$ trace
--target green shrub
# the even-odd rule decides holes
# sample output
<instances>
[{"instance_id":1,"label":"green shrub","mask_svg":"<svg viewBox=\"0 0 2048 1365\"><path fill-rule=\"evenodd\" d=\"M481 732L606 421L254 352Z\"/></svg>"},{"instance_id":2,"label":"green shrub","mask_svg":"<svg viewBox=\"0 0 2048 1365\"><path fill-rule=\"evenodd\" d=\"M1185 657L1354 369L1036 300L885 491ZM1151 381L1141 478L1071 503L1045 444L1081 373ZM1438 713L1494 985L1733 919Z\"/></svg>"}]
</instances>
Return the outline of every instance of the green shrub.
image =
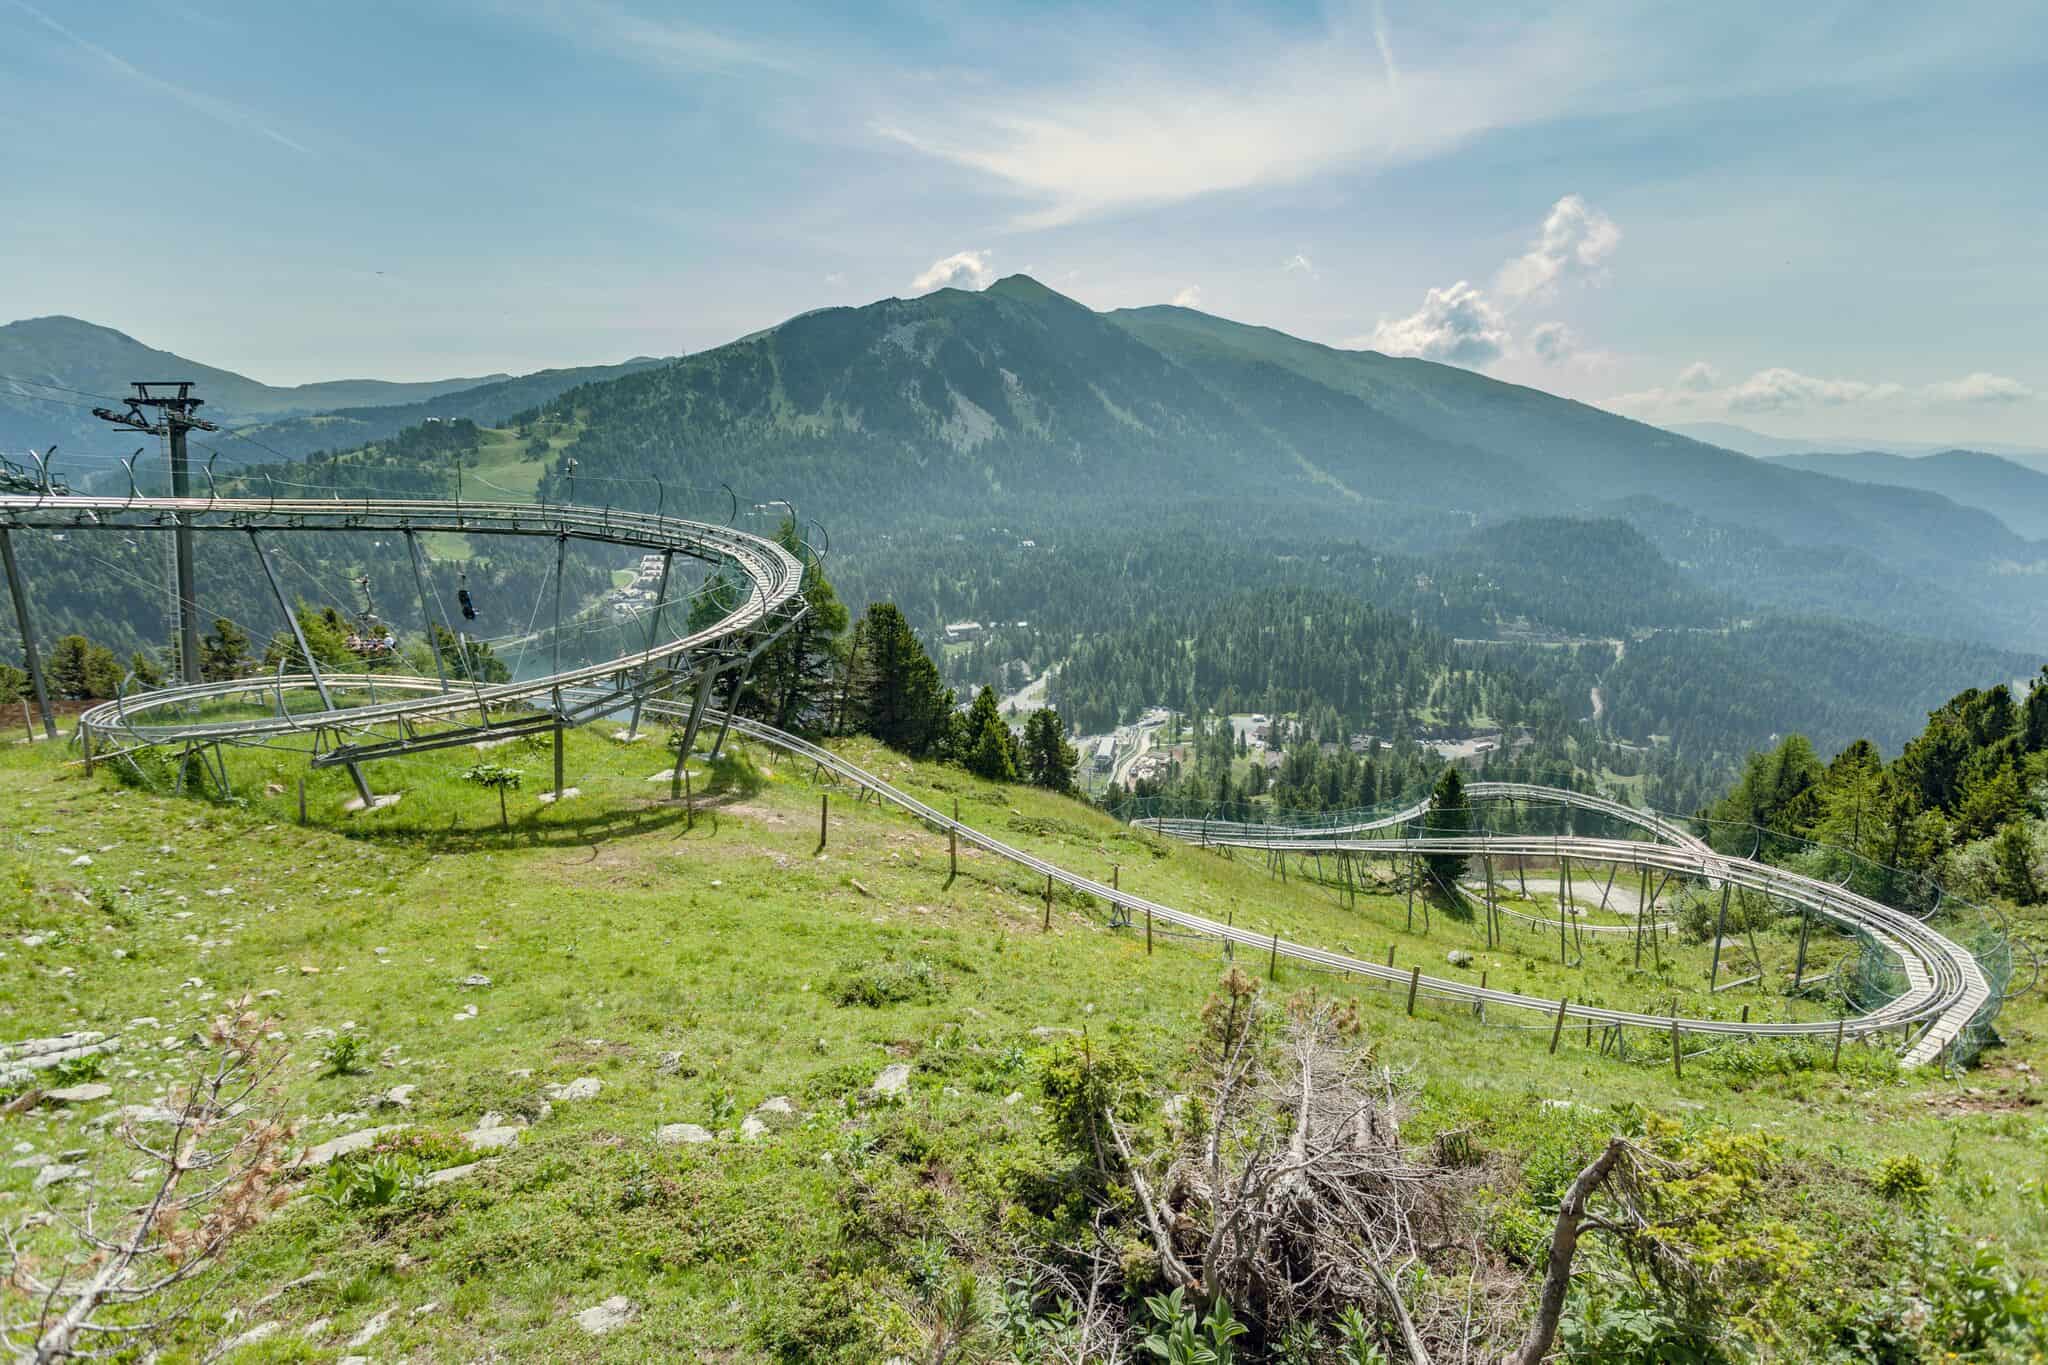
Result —
<instances>
[{"instance_id":1,"label":"green shrub","mask_svg":"<svg viewBox=\"0 0 2048 1365\"><path fill-rule=\"evenodd\" d=\"M386 1151L365 1159L336 1161L325 1169L321 1186L315 1193L317 1199L335 1209L362 1210L386 1207L408 1196L416 1190L424 1173L416 1158Z\"/></svg>"},{"instance_id":2,"label":"green shrub","mask_svg":"<svg viewBox=\"0 0 2048 1365\"><path fill-rule=\"evenodd\" d=\"M1888 1201L1916 1210L1924 1209L1931 1202L1934 1191L1933 1173L1917 1154L1908 1153L1887 1158L1880 1164L1875 1179L1876 1190Z\"/></svg>"},{"instance_id":3,"label":"green shrub","mask_svg":"<svg viewBox=\"0 0 2048 1365\"><path fill-rule=\"evenodd\" d=\"M339 1034L329 1041L322 1053L323 1074L331 1078L364 1073L368 1068L362 1064L369 1043L363 1034L351 1031Z\"/></svg>"},{"instance_id":4,"label":"green shrub","mask_svg":"<svg viewBox=\"0 0 2048 1365\"><path fill-rule=\"evenodd\" d=\"M933 965L923 958L900 960L891 959L842 964L832 986L834 997L839 1004L878 1008L885 1005L910 1002L927 1003L941 998L944 993L943 983Z\"/></svg>"}]
</instances>

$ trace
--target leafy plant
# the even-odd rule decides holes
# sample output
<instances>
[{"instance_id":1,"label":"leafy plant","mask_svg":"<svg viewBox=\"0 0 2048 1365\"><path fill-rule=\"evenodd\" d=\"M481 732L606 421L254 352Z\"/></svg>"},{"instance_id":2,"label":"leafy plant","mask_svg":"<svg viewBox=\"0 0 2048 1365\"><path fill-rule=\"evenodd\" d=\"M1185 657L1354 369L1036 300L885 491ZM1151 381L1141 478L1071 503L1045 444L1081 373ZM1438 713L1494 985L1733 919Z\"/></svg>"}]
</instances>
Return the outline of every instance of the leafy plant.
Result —
<instances>
[{"instance_id":1,"label":"leafy plant","mask_svg":"<svg viewBox=\"0 0 2048 1365\"><path fill-rule=\"evenodd\" d=\"M843 964L833 985L834 998L841 1004L877 1008L887 1004L936 1000L943 992L943 984L934 966L924 958L906 960L886 959L878 961Z\"/></svg>"},{"instance_id":2,"label":"leafy plant","mask_svg":"<svg viewBox=\"0 0 2048 1365\"><path fill-rule=\"evenodd\" d=\"M1140 1344L1149 1355L1170 1365L1233 1365L1238 1357L1234 1341L1249 1330L1234 1317L1230 1306L1218 1298L1205 1317L1198 1314L1197 1309L1186 1302L1184 1289L1177 1287L1168 1294L1147 1297L1146 1306L1159 1330L1147 1335Z\"/></svg>"},{"instance_id":3,"label":"leafy plant","mask_svg":"<svg viewBox=\"0 0 2048 1365\"><path fill-rule=\"evenodd\" d=\"M1934 1190L1933 1174L1917 1154L1907 1153L1887 1158L1880 1165L1875 1180L1877 1191L1888 1200L1914 1210L1924 1209L1931 1201Z\"/></svg>"},{"instance_id":4,"label":"leafy plant","mask_svg":"<svg viewBox=\"0 0 2048 1365\"><path fill-rule=\"evenodd\" d=\"M1377 1334L1357 1306L1347 1306L1338 1313L1336 1321L1340 1338L1340 1359L1347 1365L1386 1365L1387 1357L1378 1342Z\"/></svg>"},{"instance_id":5,"label":"leafy plant","mask_svg":"<svg viewBox=\"0 0 2048 1365\"><path fill-rule=\"evenodd\" d=\"M506 791L520 788L523 781L523 770L490 763L478 763L465 770L462 776L464 780L473 784L496 790L500 801L501 819L501 828L509 828L509 817L506 802Z\"/></svg>"},{"instance_id":6,"label":"leafy plant","mask_svg":"<svg viewBox=\"0 0 2048 1365\"><path fill-rule=\"evenodd\" d=\"M322 1053L323 1074L329 1078L365 1073L368 1068L362 1063L368 1048L366 1036L358 1032L351 1031L338 1034L328 1042Z\"/></svg>"},{"instance_id":7,"label":"leafy plant","mask_svg":"<svg viewBox=\"0 0 2048 1365\"><path fill-rule=\"evenodd\" d=\"M418 1188L422 1172L417 1160L395 1153L384 1153L366 1160L334 1162L326 1168L321 1189L316 1192L316 1197L331 1208L350 1210L381 1208L395 1203Z\"/></svg>"}]
</instances>

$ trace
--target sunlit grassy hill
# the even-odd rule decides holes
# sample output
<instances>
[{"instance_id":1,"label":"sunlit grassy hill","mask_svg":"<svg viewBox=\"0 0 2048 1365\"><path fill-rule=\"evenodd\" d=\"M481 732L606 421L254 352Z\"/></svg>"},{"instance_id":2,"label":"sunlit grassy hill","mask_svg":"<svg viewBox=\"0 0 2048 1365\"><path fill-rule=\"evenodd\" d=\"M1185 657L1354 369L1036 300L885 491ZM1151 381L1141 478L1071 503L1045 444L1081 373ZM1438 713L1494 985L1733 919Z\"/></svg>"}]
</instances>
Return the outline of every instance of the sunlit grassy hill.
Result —
<instances>
[{"instance_id":1,"label":"sunlit grassy hill","mask_svg":"<svg viewBox=\"0 0 2048 1365\"><path fill-rule=\"evenodd\" d=\"M37 1157L94 1167L116 1188L133 1160L95 1119L159 1099L180 1074L204 1020L244 993L256 995L290 1048L279 1099L313 1145L376 1127L394 1170L461 1172L380 1203L353 1184L378 1153L343 1159L231 1250L213 1295L173 1339L193 1359L239 1333L274 1324L236 1360L424 1359L877 1358L918 1349L919 1287L965 1264L999 1285L1064 1168L1047 1128L1040 1062L1066 1030L1134 1053L1161 1094L1177 1088L1201 1005L1226 965L1214 946L1107 925L1103 908L1062 895L1050 907L1029 874L965 849L950 879L946 839L780 755L741 744L730 761L693 766L693 809L670 802L660 741L623 745L594 730L571 734L566 770L581 794L548 806L549 754L506 744L483 757L525 770L501 830L497 797L459 779L468 756L430 755L379 765L372 780L404 799L369 816L340 815L346 780L330 770L308 781L309 824L297 823L299 761L255 752L230 755L234 800L164 796L41 744L0 750L0 1038L11 1041L82 1029L121 1035L99 1100L13 1112L0 1125L14 1165L0 1169L0 1216L11 1222L39 1203ZM1854 1051L1842 1074L1703 1058L1674 1081L1666 1058L1602 1056L1569 1031L1553 1056L1547 1026L1453 1013L1282 965L1272 989L1361 995L1367 1038L1420 1088L1409 1140L1464 1128L1531 1227L1564 1173L1647 1110L1774 1136L1841 1185L1814 1198L1893 1217L1859 1180L1888 1155L1920 1153L1939 1174L1935 1209L2038 1265L2048 1244L2036 1173L2048 1148L2035 1077L2014 1062L2041 1059L2039 1010L2023 1001L2006 1022L2015 1045L1960 1081L1896 1071ZM1634 980L1617 957L1566 970L1536 949L1486 953L1479 928L1434 915L1427 935L1391 890L1349 901L1293 868L1283 883L1263 863L1161 843L1074 802L849 743L856 761L1007 839L1161 901L1443 974L1451 948L1466 948L1495 984L1623 999L1671 985ZM620 1295L631 1321L593 1336L573 1316ZM1682 949L1671 979L1693 993L1700 964ZM910 1068L898 1093L875 1092L896 1064Z\"/></svg>"}]
</instances>

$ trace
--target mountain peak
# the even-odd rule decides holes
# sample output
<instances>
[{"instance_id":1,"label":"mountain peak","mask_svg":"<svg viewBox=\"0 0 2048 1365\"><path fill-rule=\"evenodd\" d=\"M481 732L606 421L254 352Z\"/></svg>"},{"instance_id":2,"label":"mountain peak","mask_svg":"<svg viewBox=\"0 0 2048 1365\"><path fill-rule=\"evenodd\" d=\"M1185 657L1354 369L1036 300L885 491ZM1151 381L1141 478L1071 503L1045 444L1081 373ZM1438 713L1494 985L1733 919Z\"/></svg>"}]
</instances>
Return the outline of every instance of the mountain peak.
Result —
<instances>
[{"instance_id":1,"label":"mountain peak","mask_svg":"<svg viewBox=\"0 0 2048 1365\"><path fill-rule=\"evenodd\" d=\"M1055 302L1078 305L1077 301L1050 288L1029 275L1018 273L997 280L986 288L985 293L1029 303Z\"/></svg>"}]
</instances>

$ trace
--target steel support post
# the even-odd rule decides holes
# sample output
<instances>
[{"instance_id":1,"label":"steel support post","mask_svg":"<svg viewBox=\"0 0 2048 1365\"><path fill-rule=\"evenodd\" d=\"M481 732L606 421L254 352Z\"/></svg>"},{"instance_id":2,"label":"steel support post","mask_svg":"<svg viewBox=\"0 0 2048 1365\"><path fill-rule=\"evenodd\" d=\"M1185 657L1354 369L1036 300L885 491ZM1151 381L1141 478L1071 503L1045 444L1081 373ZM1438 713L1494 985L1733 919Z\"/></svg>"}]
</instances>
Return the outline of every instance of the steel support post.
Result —
<instances>
[{"instance_id":1,"label":"steel support post","mask_svg":"<svg viewBox=\"0 0 2048 1365\"><path fill-rule=\"evenodd\" d=\"M1717 919L1712 964L1710 975L1710 995L1717 985L1718 974L1727 915L1732 889L1732 883L1724 881L1724 892Z\"/></svg>"},{"instance_id":2,"label":"steel support post","mask_svg":"<svg viewBox=\"0 0 2048 1365\"><path fill-rule=\"evenodd\" d=\"M295 613L291 609L282 592L280 583L263 550L258 533L253 528L249 532L252 547L280 609L284 615L325 710L331 713L334 709L332 698ZM351 762L345 765L366 810L374 805L375 799L358 765Z\"/></svg>"},{"instance_id":3,"label":"steel support post","mask_svg":"<svg viewBox=\"0 0 2048 1365\"><path fill-rule=\"evenodd\" d=\"M0 561L3 561L32 688L47 738L56 740L57 732L49 702L42 664L26 594L26 584L19 569L9 530L0 526Z\"/></svg>"},{"instance_id":4,"label":"steel support post","mask_svg":"<svg viewBox=\"0 0 2048 1365\"><path fill-rule=\"evenodd\" d=\"M650 621L643 653L652 652L664 611L674 551L663 551L662 568L658 582L656 602L650 614ZM637 739L649 669L644 662L641 669L641 684L636 692L626 737L629 741Z\"/></svg>"},{"instance_id":5,"label":"steel support post","mask_svg":"<svg viewBox=\"0 0 2048 1365\"><path fill-rule=\"evenodd\" d=\"M429 601L420 553L415 532L409 526L403 533L408 549L422 616L422 622L429 646L441 692L445 695L449 690L444 660L433 634L435 626L429 607ZM454 634L451 628L448 633L452 639Z\"/></svg>"},{"instance_id":6,"label":"steel support post","mask_svg":"<svg viewBox=\"0 0 2048 1365\"><path fill-rule=\"evenodd\" d=\"M181 510L174 513L174 549L181 673L187 684L201 683L192 530L189 514ZM189 497L186 429L179 412L167 410L166 415L174 498L183 499Z\"/></svg>"},{"instance_id":7,"label":"steel support post","mask_svg":"<svg viewBox=\"0 0 2048 1365\"><path fill-rule=\"evenodd\" d=\"M753 660L750 656L741 666L734 683L732 693L711 747L708 752L708 757L714 760L719 756L744 688L749 677Z\"/></svg>"},{"instance_id":8,"label":"steel support post","mask_svg":"<svg viewBox=\"0 0 2048 1365\"><path fill-rule=\"evenodd\" d=\"M702 721L703 714L720 669L718 663L714 662L707 665L702 681L694 697L677 753L672 781L672 796L679 794L684 769Z\"/></svg>"}]
</instances>

